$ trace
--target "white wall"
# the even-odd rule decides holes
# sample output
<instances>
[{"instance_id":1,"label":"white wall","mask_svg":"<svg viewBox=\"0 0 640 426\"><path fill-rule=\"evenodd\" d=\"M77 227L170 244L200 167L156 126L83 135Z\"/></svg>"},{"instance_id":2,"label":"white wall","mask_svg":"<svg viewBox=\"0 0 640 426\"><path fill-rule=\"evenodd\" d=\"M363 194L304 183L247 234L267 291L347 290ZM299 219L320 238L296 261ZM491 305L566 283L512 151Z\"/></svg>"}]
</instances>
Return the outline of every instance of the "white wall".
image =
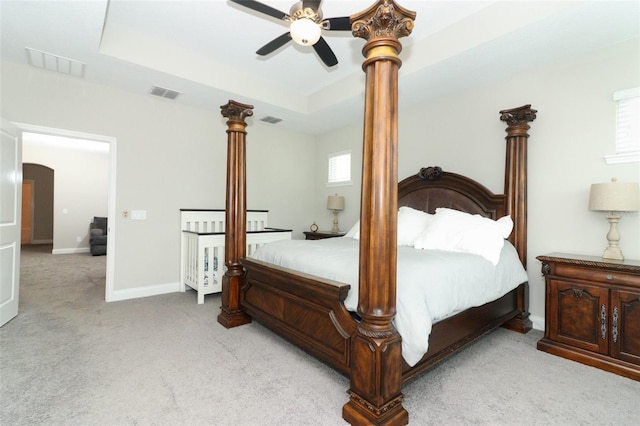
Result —
<instances>
[{"instance_id":1,"label":"white wall","mask_svg":"<svg viewBox=\"0 0 640 426\"><path fill-rule=\"evenodd\" d=\"M360 218L360 200L362 157L362 124L345 128L318 137L315 165L315 173L316 179L315 184L317 196L315 202L315 215L313 219L318 225L320 230L328 230L332 228L333 222L333 212L326 209L328 195L338 194L345 197L345 209L339 213L339 228L343 231L347 231ZM328 154L339 152L346 150L351 150L351 185L345 186L327 186L328 174Z\"/></svg>"},{"instance_id":2,"label":"white wall","mask_svg":"<svg viewBox=\"0 0 640 426\"><path fill-rule=\"evenodd\" d=\"M269 226L294 230L293 239L304 239L302 232L308 230L310 216L312 216L315 184L315 177L313 168L315 149L314 139L310 136L281 131L266 124L258 128L248 128L247 143L247 204L249 209L269 209Z\"/></svg>"},{"instance_id":3,"label":"white wall","mask_svg":"<svg viewBox=\"0 0 640 426\"><path fill-rule=\"evenodd\" d=\"M44 165L54 170L54 188L53 253L58 254L81 252L89 252L89 225L94 216L107 216L109 164L109 152L93 152L57 147L30 144L25 142L23 146L23 163L34 163ZM82 238L78 243L77 237Z\"/></svg>"},{"instance_id":4,"label":"white wall","mask_svg":"<svg viewBox=\"0 0 640 426\"><path fill-rule=\"evenodd\" d=\"M445 170L468 175L481 182L494 192L503 193L505 152L505 124L499 121L499 110L530 104L539 111L536 120L531 124L529 150L528 272L531 289L530 310L538 328L544 318L544 282L536 256L552 252L564 252L600 256L606 246L607 221L601 213L589 211L587 207L589 190L591 183L608 182L614 175L620 181L640 181L640 163L606 165L603 156L614 153L615 107L612 97L614 91L640 86L640 40L634 39L599 52L530 71L484 87L480 87L408 109L401 109L399 117L399 180L414 174L423 166L438 165ZM320 212L331 188L326 188L326 153L352 148L354 154L353 166L357 175L361 167L362 128L360 124L319 137L317 148L316 207ZM619 225L621 236L620 246L627 258L640 259L640 217L637 213L625 215ZM346 229L358 220L359 210L348 208L341 216L342 227ZM358 178L354 186L344 188L342 192L349 202L360 199L360 183ZM328 223L330 216L325 214L324 221Z\"/></svg>"},{"instance_id":5,"label":"white wall","mask_svg":"<svg viewBox=\"0 0 640 426\"><path fill-rule=\"evenodd\" d=\"M176 290L179 277L180 208L225 208L227 125L219 110L210 111L188 107L146 94L133 94L27 66L3 62L2 66L1 85L2 116L11 121L117 138L116 205L117 217L110 219L116 222L114 292L121 294L115 298L132 297ZM313 170L309 166L315 150L313 138L278 129L248 117L248 207L269 210L271 225L295 229L297 237L307 228L307 218L311 217ZM133 209L147 211L147 221L125 219L121 213ZM223 106L229 99L220 99L217 104Z\"/></svg>"}]
</instances>

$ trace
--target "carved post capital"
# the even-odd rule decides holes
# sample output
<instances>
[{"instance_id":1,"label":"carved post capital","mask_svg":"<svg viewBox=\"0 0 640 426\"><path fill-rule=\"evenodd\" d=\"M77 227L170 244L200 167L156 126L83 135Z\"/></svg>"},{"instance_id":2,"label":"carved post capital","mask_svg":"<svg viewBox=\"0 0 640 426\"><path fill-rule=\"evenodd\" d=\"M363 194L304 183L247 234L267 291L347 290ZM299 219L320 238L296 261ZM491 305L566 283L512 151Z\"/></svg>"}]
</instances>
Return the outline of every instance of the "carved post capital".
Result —
<instances>
[{"instance_id":1,"label":"carved post capital","mask_svg":"<svg viewBox=\"0 0 640 426\"><path fill-rule=\"evenodd\" d=\"M530 105L525 105L521 107L500 111L500 120L506 122L509 126L506 131L511 134L518 129L522 130L526 133L529 128L528 122L535 121L537 110L532 109Z\"/></svg>"},{"instance_id":2,"label":"carved post capital","mask_svg":"<svg viewBox=\"0 0 640 426\"><path fill-rule=\"evenodd\" d=\"M380 0L369 8L351 17L353 36L366 39L367 43L363 49L363 53L367 60L363 65L364 69L369 61L381 56L401 63L397 55L403 48L397 39L410 35L413 29L416 13L401 7L392 0Z\"/></svg>"},{"instance_id":3,"label":"carved post capital","mask_svg":"<svg viewBox=\"0 0 640 426\"><path fill-rule=\"evenodd\" d=\"M360 13L351 16L352 28L353 35L371 41L378 38L387 38L396 39L410 35L414 25L414 21L416 13L408 10L397 4L392 0L379 0L379 1Z\"/></svg>"},{"instance_id":4,"label":"carved post capital","mask_svg":"<svg viewBox=\"0 0 640 426\"><path fill-rule=\"evenodd\" d=\"M253 105L244 104L233 100L229 100L227 104L221 106L221 115L228 118L229 130L237 130L242 131L246 126L245 118L253 115ZM232 125L236 123L242 127L239 129L237 129Z\"/></svg>"}]
</instances>

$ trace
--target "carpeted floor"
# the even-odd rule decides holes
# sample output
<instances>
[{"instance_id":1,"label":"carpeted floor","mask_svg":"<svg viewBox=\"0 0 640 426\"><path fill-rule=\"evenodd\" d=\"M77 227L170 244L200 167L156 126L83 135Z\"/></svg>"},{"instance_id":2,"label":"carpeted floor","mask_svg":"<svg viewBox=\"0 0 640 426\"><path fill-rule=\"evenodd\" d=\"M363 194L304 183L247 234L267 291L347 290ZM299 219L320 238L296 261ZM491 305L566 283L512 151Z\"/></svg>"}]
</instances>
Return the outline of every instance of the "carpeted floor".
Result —
<instances>
[{"instance_id":1,"label":"carpeted floor","mask_svg":"<svg viewBox=\"0 0 640 426\"><path fill-rule=\"evenodd\" d=\"M219 295L208 295L204 305L197 305L194 291L112 303L104 303L105 256L93 257L86 254L50 255L50 247L27 247L22 251L20 315L0 329L0 425L342 425L341 410L347 398L348 379L255 323L227 331L216 322L220 304ZM526 335L500 329L406 386L404 405L409 412L411 425L640 425L640 383L535 350L535 343L543 334L537 330Z\"/></svg>"}]
</instances>

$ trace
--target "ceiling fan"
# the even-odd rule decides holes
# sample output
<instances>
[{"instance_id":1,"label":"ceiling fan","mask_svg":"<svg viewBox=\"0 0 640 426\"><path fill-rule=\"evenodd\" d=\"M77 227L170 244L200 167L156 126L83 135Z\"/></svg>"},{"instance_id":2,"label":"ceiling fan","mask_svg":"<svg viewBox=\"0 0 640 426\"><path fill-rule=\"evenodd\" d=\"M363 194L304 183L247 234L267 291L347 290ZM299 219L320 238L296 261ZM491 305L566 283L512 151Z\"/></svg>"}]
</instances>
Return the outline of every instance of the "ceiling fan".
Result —
<instances>
[{"instance_id":1,"label":"ceiling fan","mask_svg":"<svg viewBox=\"0 0 640 426\"><path fill-rule=\"evenodd\" d=\"M321 30L334 31L351 31L350 17L341 17L324 19L320 7L321 0L304 0L296 2L291 8L289 14L283 12L257 1L249 0L231 0L232 2L256 11L290 23L289 31L271 41L260 48L255 54L263 56L269 54L292 40L301 46L312 46L315 51L326 66L331 67L337 64L338 60L330 47L321 35Z\"/></svg>"}]
</instances>

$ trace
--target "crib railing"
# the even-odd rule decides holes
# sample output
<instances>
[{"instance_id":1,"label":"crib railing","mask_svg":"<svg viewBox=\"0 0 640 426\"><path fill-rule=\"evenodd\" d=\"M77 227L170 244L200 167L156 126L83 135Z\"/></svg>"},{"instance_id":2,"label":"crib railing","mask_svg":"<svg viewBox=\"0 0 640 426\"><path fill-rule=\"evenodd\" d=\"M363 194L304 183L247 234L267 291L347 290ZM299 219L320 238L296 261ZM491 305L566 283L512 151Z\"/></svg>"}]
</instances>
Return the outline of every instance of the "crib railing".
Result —
<instances>
[{"instance_id":1,"label":"crib railing","mask_svg":"<svg viewBox=\"0 0 640 426\"><path fill-rule=\"evenodd\" d=\"M225 270L224 260L225 242L225 210L181 210L181 225L182 229L180 285L180 290L184 292L188 286L197 291L197 299L199 304L204 303L204 295L221 292L222 288L222 280ZM268 228L268 211L262 210L248 210L247 215L246 253L248 257L263 244L284 239L291 239L292 230Z\"/></svg>"},{"instance_id":2,"label":"crib railing","mask_svg":"<svg viewBox=\"0 0 640 426\"><path fill-rule=\"evenodd\" d=\"M181 209L181 231L191 231L205 233L225 232L225 210L206 210L202 209L196 210ZM262 230L268 227L268 210L247 210L247 231L257 231Z\"/></svg>"}]
</instances>

